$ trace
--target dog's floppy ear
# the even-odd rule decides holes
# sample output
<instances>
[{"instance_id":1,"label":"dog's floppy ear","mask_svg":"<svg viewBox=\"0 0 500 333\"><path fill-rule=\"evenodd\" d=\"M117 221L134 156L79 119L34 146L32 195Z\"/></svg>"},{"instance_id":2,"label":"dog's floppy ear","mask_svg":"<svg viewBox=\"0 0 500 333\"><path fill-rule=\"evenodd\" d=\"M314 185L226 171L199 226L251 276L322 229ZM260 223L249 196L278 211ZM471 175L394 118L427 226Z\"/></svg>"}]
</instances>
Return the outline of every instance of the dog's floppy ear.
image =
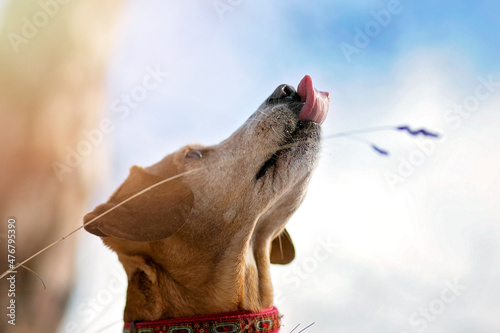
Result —
<instances>
[{"instance_id":1,"label":"dog's floppy ear","mask_svg":"<svg viewBox=\"0 0 500 333\"><path fill-rule=\"evenodd\" d=\"M84 223L88 222L109 210L114 209L84 227L88 232L101 237L111 236L127 240L143 242L149 242L167 238L181 228L188 219L193 207L193 192L186 186L174 179L166 182L147 191L119 206L119 204L148 187L165 179L147 172L140 167L134 166L130 169L130 175L112 196L107 203L99 205L94 211L85 215Z\"/></svg>"},{"instance_id":2,"label":"dog's floppy ear","mask_svg":"<svg viewBox=\"0 0 500 333\"><path fill-rule=\"evenodd\" d=\"M285 229L272 241L271 248L270 260L272 264L279 264L283 265L288 264L294 259L295 255L295 250L290 236L286 229Z\"/></svg>"}]
</instances>

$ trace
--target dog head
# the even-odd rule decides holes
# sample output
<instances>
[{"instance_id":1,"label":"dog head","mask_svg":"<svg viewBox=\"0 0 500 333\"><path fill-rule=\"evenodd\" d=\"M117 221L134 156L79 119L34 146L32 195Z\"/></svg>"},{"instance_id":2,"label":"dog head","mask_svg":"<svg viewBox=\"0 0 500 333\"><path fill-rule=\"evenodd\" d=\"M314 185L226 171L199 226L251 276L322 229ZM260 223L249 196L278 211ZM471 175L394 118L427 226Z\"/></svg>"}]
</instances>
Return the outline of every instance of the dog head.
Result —
<instances>
[{"instance_id":1,"label":"dog head","mask_svg":"<svg viewBox=\"0 0 500 333\"><path fill-rule=\"evenodd\" d=\"M147 168L132 167L129 176L107 202L85 216L85 229L92 234L102 237L105 243L120 255L146 255L162 265L173 267L177 250L184 261L221 260L229 257L248 265L260 260L284 265L294 259L295 252L291 239L285 229L286 223L303 200L309 179L316 163L320 142L320 124L325 120L328 109L329 94L314 90L310 77L306 76L300 83L297 91L289 85L280 85L247 121L227 139L215 146L188 145L169 155L159 162Z\"/></svg>"}]
</instances>

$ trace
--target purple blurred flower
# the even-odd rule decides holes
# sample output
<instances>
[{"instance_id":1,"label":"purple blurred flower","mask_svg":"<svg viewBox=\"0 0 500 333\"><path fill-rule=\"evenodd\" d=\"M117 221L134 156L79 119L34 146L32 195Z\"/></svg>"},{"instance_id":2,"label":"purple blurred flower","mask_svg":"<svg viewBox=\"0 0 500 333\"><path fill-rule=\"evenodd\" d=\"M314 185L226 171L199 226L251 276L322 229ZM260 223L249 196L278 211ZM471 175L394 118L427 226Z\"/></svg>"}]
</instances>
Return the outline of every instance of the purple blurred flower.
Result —
<instances>
[{"instance_id":1,"label":"purple blurred flower","mask_svg":"<svg viewBox=\"0 0 500 333\"><path fill-rule=\"evenodd\" d=\"M376 146L377 145L372 144L372 146L371 147L377 152L382 155L388 156L389 154L389 152Z\"/></svg>"},{"instance_id":2,"label":"purple blurred flower","mask_svg":"<svg viewBox=\"0 0 500 333\"><path fill-rule=\"evenodd\" d=\"M420 135L437 138L439 137L439 134L431 132L423 128L421 129L416 130L412 130L409 126L400 126L395 128L400 131L405 131L409 133L411 135L416 136Z\"/></svg>"}]
</instances>

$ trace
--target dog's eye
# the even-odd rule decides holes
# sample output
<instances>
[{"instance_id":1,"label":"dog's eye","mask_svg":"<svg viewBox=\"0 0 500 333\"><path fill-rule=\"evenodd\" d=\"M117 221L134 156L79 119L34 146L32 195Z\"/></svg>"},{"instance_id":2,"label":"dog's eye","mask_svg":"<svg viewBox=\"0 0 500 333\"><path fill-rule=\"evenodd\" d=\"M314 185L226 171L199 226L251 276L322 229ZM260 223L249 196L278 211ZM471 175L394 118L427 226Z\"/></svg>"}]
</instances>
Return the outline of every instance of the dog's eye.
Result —
<instances>
[{"instance_id":1,"label":"dog's eye","mask_svg":"<svg viewBox=\"0 0 500 333\"><path fill-rule=\"evenodd\" d=\"M185 157L186 159L195 160L202 158L203 155L202 154L199 150L190 150L186 152Z\"/></svg>"}]
</instances>

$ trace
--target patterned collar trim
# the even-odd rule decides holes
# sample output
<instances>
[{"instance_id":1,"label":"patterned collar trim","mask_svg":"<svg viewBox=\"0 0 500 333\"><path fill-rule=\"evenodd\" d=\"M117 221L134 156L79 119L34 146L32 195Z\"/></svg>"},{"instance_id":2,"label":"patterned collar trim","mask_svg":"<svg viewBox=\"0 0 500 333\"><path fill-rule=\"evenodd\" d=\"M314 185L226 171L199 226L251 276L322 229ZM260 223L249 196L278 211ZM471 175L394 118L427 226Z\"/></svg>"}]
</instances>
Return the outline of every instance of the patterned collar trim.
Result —
<instances>
[{"instance_id":1,"label":"patterned collar trim","mask_svg":"<svg viewBox=\"0 0 500 333\"><path fill-rule=\"evenodd\" d=\"M210 333L214 332L217 333L258 332L275 333L279 332L280 322L281 316L276 307L270 307L260 312L240 311L216 314L187 317L170 319L151 322L141 322L125 323L123 333Z\"/></svg>"}]
</instances>

